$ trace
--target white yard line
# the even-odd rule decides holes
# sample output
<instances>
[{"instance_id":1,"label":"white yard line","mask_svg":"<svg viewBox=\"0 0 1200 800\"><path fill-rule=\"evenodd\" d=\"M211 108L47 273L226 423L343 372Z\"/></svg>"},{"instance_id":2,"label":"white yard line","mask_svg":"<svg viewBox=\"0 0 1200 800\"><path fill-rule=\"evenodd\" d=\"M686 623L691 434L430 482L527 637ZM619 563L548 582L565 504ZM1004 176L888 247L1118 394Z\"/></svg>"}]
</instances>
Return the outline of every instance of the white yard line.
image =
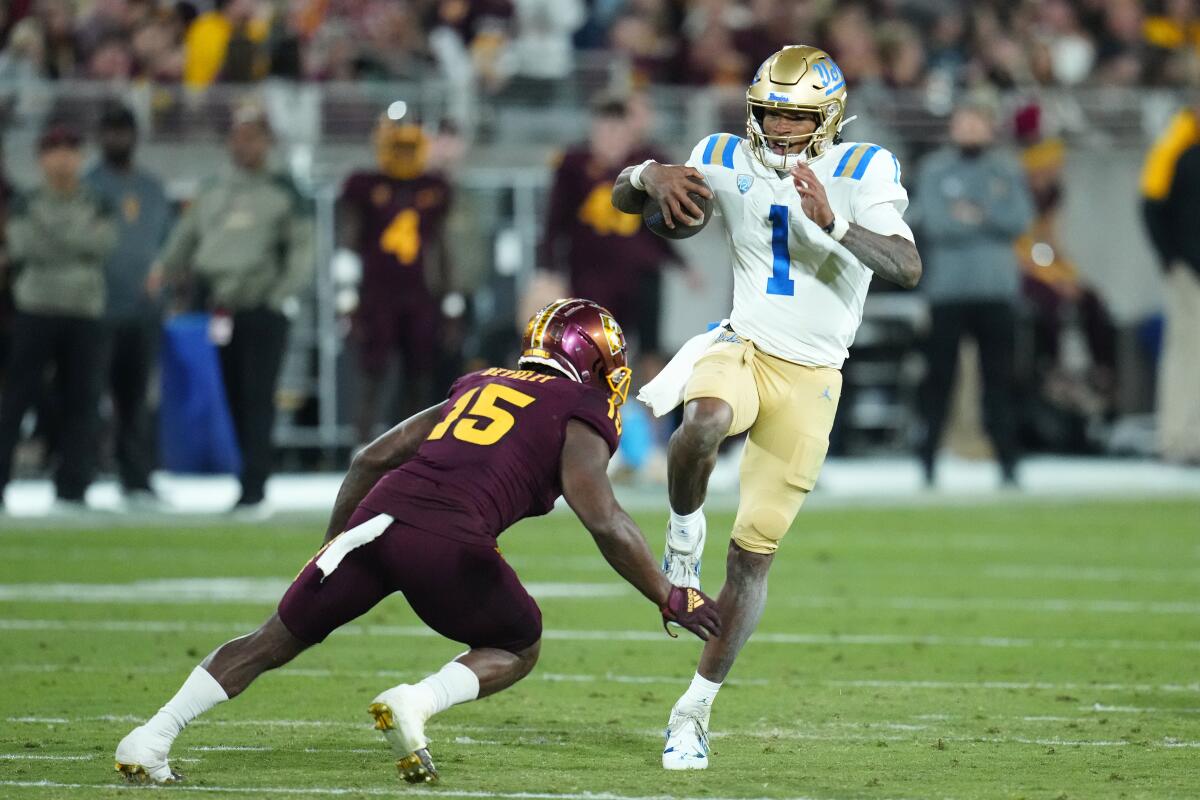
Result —
<instances>
[{"instance_id":1,"label":"white yard line","mask_svg":"<svg viewBox=\"0 0 1200 800\"><path fill-rule=\"evenodd\" d=\"M84 665L53 663L0 665L0 673L58 673L121 674L134 671L140 674L183 674L182 668L145 665ZM608 683L642 685L684 685L689 678L684 674L676 676L628 675L613 673L598 674L533 672L528 679L557 683ZM276 677L323 679L333 678L400 679L423 678L428 672L415 670L339 670L288 666L271 674ZM773 681L763 678L727 678L724 685L771 686Z\"/></svg>"},{"instance_id":2,"label":"white yard line","mask_svg":"<svg viewBox=\"0 0 1200 800\"><path fill-rule=\"evenodd\" d=\"M1079 710L1107 713L1159 714L1200 714L1200 708L1192 707L1177 708L1163 707L1118 706L1096 703L1090 706L1081 706Z\"/></svg>"},{"instance_id":3,"label":"white yard line","mask_svg":"<svg viewBox=\"0 0 1200 800\"><path fill-rule=\"evenodd\" d=\"M1030 690L1059 691L1151 692L1182 693L1200 693L1200 683L1180 684L1152 684L1045 682L999 681L982 680L978 681L885 680L871 679L867 680L826 680L823 685L839 687L868 688L892 688L909 690L940 689Z\"/></svg>"},{"instance_id":4,"label":"white yard line","mask_svg":"<svg viewBox=\"0 0 1200 800\"><path fill-rule=\"evenodd\" d=\"M1200 641L1182 640L1081 639L984 636L975 637L930 635L788 633L757 633L752 640L757 644L855 646L940 646L1021 649L1135 650L1200 652ZM0 618L0 630L25 631L112 632L149 634L173 632L224 633L254 630L256 623L214 623L179 621L116 621L110 620L76 621ZM673 641L656 630L560 630L550 629L543 632L543 639L571 641L633 641L669 644ZM360 635L405 638L441 638L435 631L419 626L352 624L338 630L336 635Z\"/></svg>"},{"instance_id":5,"label":"white yard line","mask_svg":"<svg viewBox=\"0 0 1200 800\"><path fill-rule=\"evenodd\" d=\"M74 604L275 604L290 584L283 578L251 578L215 577L158 579L106 584L78 583L20 583L0 584L0 601ZM1200 614L1200 603L1140 601L1117 599L1080 600L1045 598L1029 599L1009 598L947 597L796 596L784 601L786 605L803 608L862 609L884 608L898 610L941 612L963 610L1000 611L1024 611L1038 613L1068 613L1194 615ZM629 597L632 593L628 585L612 582L528 582L525 586L536 599L619 599ZM991 568L1024 574L1026 570L1047 568L1011 565ZM1105 570L1098 572L1106 579L1126 571ZM1064 567L1049 567L1056 573L1063 571ZM1094 568L1081 570L1084 574L1097 572Z\"/></svg>"},{"instance_id":6,"label":"white yard line","mask_svg":"<svg viewBox=\"0 0 1200 800\"><path fill-rule=\"evenodd\" d=\"M85 761L94 759L96 755L68 755L46 754L8 753L0 753L0 760L41 761Z\"/></svg>"},{"instance_id":7,"label":"white yard line","mask_svg":"<svg viewBox=\"0 0 1200 800\"><path fill-rule=\"evenodd\" d=\"M1185 583L1190 584L1200 582L1200 570L1189 568L1171 569L1163 568L1111 567L1092 567L1066 564L1062 565L998 564L986 567L983 572L986 576L1011 579L1070 581L1119 582Z\"/></svg>"},{"instance_id":8,"label":"white yard line","mask_svg":"<svg viewBox=\"0 0 1200 800\"><path fill-rule=\"evenodd\" d=\"M218 604L277 603L291 583L283 578L250 578L214 577L210 578L176 578L143 580L126 583L20 583L0 584L0 601L76 604ZM626 597L633 593L632 587L618 582L571 582L534 581L523 584L527 591L538 600L557 599L601 599Z\"/></svg>"},{"instance_id":9,"label":"white yard line","mask_svg":"<svg viewBox=\"0 0 1200 800\"><path fill-rule=\"evenodd\" d=\"M1110 600L1028 599L906 597L848 597L800 596L787 599L784 604L800 608L865 609L886 608L896 610L929 611L936 612L970 610L993 611L1023 611L1039 613L1062 613L1200 615L1200 603Z\"/></svg>"}]
</instances>

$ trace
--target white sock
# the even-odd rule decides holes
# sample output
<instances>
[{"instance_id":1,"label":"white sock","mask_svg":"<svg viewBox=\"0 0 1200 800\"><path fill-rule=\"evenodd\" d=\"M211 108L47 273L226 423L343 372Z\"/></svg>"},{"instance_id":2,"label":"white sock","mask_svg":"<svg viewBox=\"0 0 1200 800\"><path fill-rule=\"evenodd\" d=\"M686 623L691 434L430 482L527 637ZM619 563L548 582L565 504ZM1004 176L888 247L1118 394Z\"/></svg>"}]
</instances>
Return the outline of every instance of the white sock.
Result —
<instances>
[{"instance_id":1,"label":"white sock","mask_svg":"<svg viewBox=\"0 0 1200 800\"><path fill-rule=\"evenodd\" d=\"M678 702L677 706L693 709L710 709L722 684L705 679L697 671L690 685Z\"/></svg>"},{"instance_id":2,"label":"white sock","mask_svg":"<svg viewBox=\"0 0 1200 800\"><path fill-rule=\"evenodd\" d=\"M670 537L673 544L687 545L695 543L699 536L700 526L704 518L702 505L691 513L685 514L679 514L672 509L670 513Z\"/></svg>"},{"instance_id":3,"label":"white sock","mask_svg":"<svg viewBox=\"0 0 1200 800\"><path fill-rule=\"evenodd\" d=\"M202 667L196 666L176 694L146 723L146 727L168 741L173 741L188 723L217 704L228 699L227 693L210 673Z\"/></svg>"},{"instance_id":4,"label":"white sock","mask_svg":"<svg viewBox=\"0 0 1200 800\"><path fill-rule=\"evenodd\" d=\"M479 679L471 669L457 661L451 661L441 668L438 672L427 677L416 685L427 690L432 698L432 714L436 714L449 708L454 705L477 699L480 688Z\"/></svg>"}]
</instances>

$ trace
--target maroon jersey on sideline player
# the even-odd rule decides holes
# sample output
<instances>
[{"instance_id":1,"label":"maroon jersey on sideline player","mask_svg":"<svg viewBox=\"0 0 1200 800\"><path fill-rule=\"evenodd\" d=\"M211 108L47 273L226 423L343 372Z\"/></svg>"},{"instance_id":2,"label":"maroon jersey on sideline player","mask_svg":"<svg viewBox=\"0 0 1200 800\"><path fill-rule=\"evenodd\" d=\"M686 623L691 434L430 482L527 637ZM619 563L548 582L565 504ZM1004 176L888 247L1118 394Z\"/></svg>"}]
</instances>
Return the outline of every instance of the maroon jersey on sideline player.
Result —
<instances>
[{"instance_id":1,"label":"maroon jersey on sideline player","mask_svg":"<svg viewBox=\"0 0 1200 800\"><path fill-rule=\"evenodd\" d=\"M626 214L612 206L611 195L614 184L625 162L607 166L598 162L584 146L565 151L557 168L548 204L542 256L543 265L566 265L572 293L591 299L609 309L629 327L638 316L641 273L660 270L666 263L683 267L682 259L669 241L654 234L645 227L639 214ZM661 155L649 150L630 155L631 163L639 163L648 158L667 163Z\"/></svg>"},{"instance_id":2,"label":"maroon jersey on sideline player","mask_svg":"<svg viewBox=\"0 0 1200 800\"><path fill-rule=\"evenodd\" d=\"M620 434L620 412L612 397L591 385L578 383L562 376L527 370L492 368L465 375L452 385L443 418L412 459L383 477L359 505L404 520L407 525L434 534L469 542L491 541L520 519L548 513L562 493L559 454L565 441L567 423L573 418L585 422L604 438L611 454L617 450Z\"/></svg>"},{"instance_id":3,"label":"maroon jersey on sideline player","mask_svg":"<svg viewBox=\"0 0 1200 800\"><path fill-rule=\"evenodd\" d=\"M440 240L451 198L451 187L441 176L428 173L409 178L396 178L381 172L356 172L345 181L340 202L358 215L359 224L354 249L362 258L363 272L360 293L360 306L382 301L392 307L431 297L426 277L427 260L431 245Z\"/></svg>"}]
</instances>

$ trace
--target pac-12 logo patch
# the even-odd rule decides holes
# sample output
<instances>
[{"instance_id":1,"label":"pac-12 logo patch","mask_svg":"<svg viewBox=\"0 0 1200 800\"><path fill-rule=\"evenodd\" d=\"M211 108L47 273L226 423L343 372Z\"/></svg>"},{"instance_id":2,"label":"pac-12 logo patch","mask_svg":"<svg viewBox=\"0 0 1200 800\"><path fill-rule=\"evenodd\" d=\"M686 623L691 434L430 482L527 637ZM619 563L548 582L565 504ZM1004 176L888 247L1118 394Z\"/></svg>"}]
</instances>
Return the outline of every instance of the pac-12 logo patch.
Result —
<instances>
[{"instance_id":1,"label":"pac-12 logo patch","mask_svg":"<svg viewBox=\"0 0 1200 800\"><path fill-rule=\"evenodd\" d=\"M746 174L739 174L737 177L737 187L740 193L744 194L748 192L752 185L754 180L753 176Z\"/></svg>"}]
</instances>

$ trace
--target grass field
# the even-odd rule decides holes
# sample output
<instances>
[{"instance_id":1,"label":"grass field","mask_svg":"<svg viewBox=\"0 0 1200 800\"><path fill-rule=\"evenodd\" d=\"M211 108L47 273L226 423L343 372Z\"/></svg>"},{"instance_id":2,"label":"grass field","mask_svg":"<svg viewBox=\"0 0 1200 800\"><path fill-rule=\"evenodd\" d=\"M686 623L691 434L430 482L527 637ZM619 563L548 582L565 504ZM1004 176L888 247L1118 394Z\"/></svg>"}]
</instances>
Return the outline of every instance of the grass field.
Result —
<instances>
[{"instance_id":1,"label":"grass field","mask_svg":"<svg viewBox=\"0 0 1200 800\"><path fill-rule=\"evenodd\" d=\"M692 674L699 643L662 635L655 610L617 582L573 517L559 514L525 523L501 539L506 556L540 598L547 631L541 663L529 679L495 698L451 709L429 729L443 782L427 790L400 784L365 709L379 689L432 672L460 648L425 633L399 597L202 718L177 740L173 762L189 782L160 791L196 797L495 795L563 799L665 796L859 798L1197 798L1200 790L1200 502L1173 501L805 511L774 566L768 613L714 706L712 767L705 773L667 774L658 765L667 711ZM133 723L151 715L212 646L257 624L319 541L321 523L315 520L254 526L198 525L100 530L7 527L0 541L0 798L129 798L113 773L112 748ZM708 589L719 587L729 515L711 514L704 577ZM657 550L662 518L641 517Z\"/></svg>"}]
</instances>

